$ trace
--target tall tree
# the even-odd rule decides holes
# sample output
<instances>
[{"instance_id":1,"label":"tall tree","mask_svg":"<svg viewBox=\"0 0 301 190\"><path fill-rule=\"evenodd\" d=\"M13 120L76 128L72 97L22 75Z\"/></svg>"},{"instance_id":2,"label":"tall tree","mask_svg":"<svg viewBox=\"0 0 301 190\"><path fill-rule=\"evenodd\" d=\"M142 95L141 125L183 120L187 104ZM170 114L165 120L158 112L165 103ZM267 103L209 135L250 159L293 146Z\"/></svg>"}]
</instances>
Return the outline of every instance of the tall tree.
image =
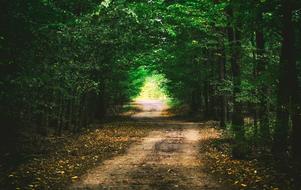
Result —
<instances>
[{"instance_id":1,"label":"tall tree","mask_svg":"<svg viewBox=\"0 0 301 190\"><path fill-rule=\"evenodd\" d=\"M243 150L244 148L242 144L241 144L244 140L244 124L242 112L242 106L240 101L239 103L238 97L241 91L241 34L239 20L237 23L233 21L234 21L235 11L233 7L229 7L228 13L230 21L232 21L232 23L233 24L228 27L228 36L230 47L231 55L230 59L233 81L233 105L232 120L232 124L237 145L233 148L233 155L236 157L241 158L239 157L244 157Z\"/></svg>"},{"instance_id":2,"label":"tall tree","mask_svg":"<svg viewBox=\"0 0 301 190\"><path fill-rule=\"evenodd\" d=\"M293 138L293 147L295 155L299 155L300 154L296 147L300 141L296 135L300 134L301 117L300 112L300 102L299 98L300 94L298 81L297 74L296 61L295 44L294 31L294 27L292 19L293 8L295 4L293 0L284 0L286 1L281 1L283 18L282 19L282 47L280 59L280 69L278 90L277 107L277 117L274 140L274 151L276 155L283 156L288 146L289 117L291 115L292 120Z\"/></svg>"},{"instance_id":3,"label":"tall tree","mask_svg":"<svg viewBox=\"0 0 301 190\"><path fill-rule=\"evenodd\" d=\"M263 29L262 11L260 9L257 16L257 20L260 24L258 25L255 33L256 41L256 52L257 60L256 77L258 77L260 81L258 82L260 83L259 88L259 100L260 102L258 116L259 114L260 127L260 131L261 139L264 140L268 140L270 137L269 123L268 106L268 87L263 79L264 78L263 76L266 70L267 66L267 61L265 47L265 39Z\"/></svg>"}]
</instances>

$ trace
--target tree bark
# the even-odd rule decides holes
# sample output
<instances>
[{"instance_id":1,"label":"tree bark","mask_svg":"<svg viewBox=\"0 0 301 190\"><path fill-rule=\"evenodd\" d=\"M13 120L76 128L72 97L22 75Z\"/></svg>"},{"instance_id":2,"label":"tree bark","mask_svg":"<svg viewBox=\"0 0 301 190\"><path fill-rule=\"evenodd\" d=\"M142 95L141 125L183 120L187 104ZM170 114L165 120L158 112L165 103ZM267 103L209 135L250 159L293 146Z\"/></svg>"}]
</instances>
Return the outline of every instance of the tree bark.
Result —
<instances>
[{"instance_id":1,"label":"tree bark","mask_svg":"<svg viewBox=\"0 0 301 190\"><path fill-rule=\"evenodd\" d=\"M298 80L297 75L296 60L296 56L294 42L295 44L294 33L294 29L292 20L293 2L292 0L282 0L283 22L282 36L283 34L282 48L280 62L280 74L278 90L278 98L277 113L276 124L273 149L275 154L278 156L283 156L288 147L289 116L291 113L292 125L292 143L293 153L295 157L300 157L300 132L301 119L300 110L300 101L299 96L300 96Z\"/></svg>"},{"instance_id":2,"label":"tree bark","mask_svg":"<svg viewBox=\"0 0 301 190\"><path fill-rule=\"evenodd\" d=\"M244 132L243 127L244 123L242 113L242 108L241 104L238 100L237 102L237 97L240 93L241 92L241 88L240 63L240 50L241 46L240 41L240 33L241 32L236 29L235 30L231 27L229 27L228 32L228 36L230 44L232 54L231 59L231 65L233 81L233 103L232 124L235 131L235 135L239 137L240 138L244 138Z\"/></svg>"},{"instance_id":3,"label":"tree bark","mask_svg":"<svg viewBox=\"0 0 301 190\"><path fill-rule=\"evenodd\" d=\"M237 98L241 91L241 74L240 70L241 58L241 34L239 30L239 24L235 24L235 28L229 24L228 31L228 37L231 54L230 60L231 64L232 75L233 87L233 101L232 124L232 128L234 132L235 144L232 148L232 153L233 157L240 159L245 157L247 152L245 143L244 130L244 123L242 111L242 107L241 102L239 102ZM228 11L230 21L233 17L233 11L231 7Z\"/></svg>"},{"instance_id":4,"label":"tree bark","mask_svg":"<svg viewBox=\"0 0 301 190\"><path fill-rule=\"evenodd\" d=\"M225 128L226 127L227 117L227 103L226 96L225 94L221 94L220 97L220 126L221 128ZM223 83L225 79L226 73L226 60L225 49L222 41L222 48L220 50L219 68L219 78L221 83Z\"/></svg>"},{"instance_id":5,"label":"tree bark","mask_svg":"<svg viewBox=\"0 0 301 190\"><path fill-rule=\"evenodd\" d=\"M262 78L263 75L266 70L267 60L265 54L265 45L264 34L262 28L261 28L256 31L256 48L257 60L256 77L259 77L260 82L259 87L259 102L260 100L258 113L260 124L259 128L260 130L260 134L261 140L265 141L269 141L270 137L269 121L268 112L268 101L267 97L268 91L268 86L267 86ZM260 12L259 20L261 21L261 14Z\"/></svg>"}]
</instances>

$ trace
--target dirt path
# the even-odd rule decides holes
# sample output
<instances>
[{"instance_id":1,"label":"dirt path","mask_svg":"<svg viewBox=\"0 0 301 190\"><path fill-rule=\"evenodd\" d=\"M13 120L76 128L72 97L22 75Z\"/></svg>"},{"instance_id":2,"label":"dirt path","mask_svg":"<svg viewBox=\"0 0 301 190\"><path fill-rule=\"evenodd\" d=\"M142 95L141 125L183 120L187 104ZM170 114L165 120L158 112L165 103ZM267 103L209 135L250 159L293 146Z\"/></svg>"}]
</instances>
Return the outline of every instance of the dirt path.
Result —
<instances>
[{"instance_id":1,"label":"dirt path","mask_svg":"<svg viewBox=\"0 0 301 190\"><path fill-rule=\"evenodd\" d=\"M198 147L201 140L208 137L207 131L201 130L200 123L190 123L164 120L166 121L153 121L155 124L162 125L163 129L151 131L148 136L144 138L139 142L132 145L124 155L118 156L106 161L83 176L79 182L73 185L70 189L157 189L214 189L216 190L223 189L220 184L210 178L208 174L204 171L201 158L198 154L199 149ZM144 112L144 116L148 116Z\"/></svg>"},{"instance_id":2,"label":"dirt path","mask_svg":"<svg viewBox=\"0 0 301 190\"><path fill-rule=\"evenodd\" d=\"M162 101L158 100L137 100L134 104L134 106L138 107L141 111L131 116L134 118L140 119L143 118L151 118L155 119L162 116L164 114L164 110L167 109L167 105Z\"/></svg>"}]
</instances>

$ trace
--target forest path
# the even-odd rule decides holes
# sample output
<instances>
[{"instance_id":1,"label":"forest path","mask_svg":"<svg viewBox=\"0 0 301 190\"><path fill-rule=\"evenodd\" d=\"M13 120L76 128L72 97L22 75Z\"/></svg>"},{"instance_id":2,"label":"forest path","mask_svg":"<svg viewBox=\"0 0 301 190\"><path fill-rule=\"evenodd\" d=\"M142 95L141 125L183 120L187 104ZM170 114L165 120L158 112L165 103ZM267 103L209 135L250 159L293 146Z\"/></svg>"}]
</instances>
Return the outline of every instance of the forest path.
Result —
<instances>
[{"instance_id":1,"label":"forest path","mask_svg":"<svg viewBox=\"0 0 301 190\"><path fill-rule=\"evenodd\" d=\"M142 111L133 115L134 118L139 118L136 122L145 122L152 123L159 126L159 128L150 132L147 136L136 143L132 144L125 154L113 158L105 161L97 167L89 171L86 175L82 176L81 180L72 186L70 189L146 189L196 189L200 190L205 189L212 189L216 190L225 189L219 183L214 180L206 173L202 160L202 156L199 155L199 144L203 140L210 138L212 134L206 130L202 130L202 123L187 122L165 119L159 119L160 114L166 107L161 101L153 102L141 101L136 104L143 107Z\"/></svg>"}]
</instances>

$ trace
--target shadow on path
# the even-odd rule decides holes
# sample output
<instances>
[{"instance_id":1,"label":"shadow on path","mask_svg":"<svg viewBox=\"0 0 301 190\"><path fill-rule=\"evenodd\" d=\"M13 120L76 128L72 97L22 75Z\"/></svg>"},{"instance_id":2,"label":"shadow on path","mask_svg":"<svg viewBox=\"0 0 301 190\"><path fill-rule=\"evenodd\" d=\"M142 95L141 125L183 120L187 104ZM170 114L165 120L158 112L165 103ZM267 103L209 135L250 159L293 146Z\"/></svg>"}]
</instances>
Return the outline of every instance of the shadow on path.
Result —
<instances>
[{"instance_id":1,"label":"shadow on path","mask_svg":"<svg viewBox=\"0 0 301 190\"><path fill-rule=\"evenodd\" d=\"M203 138L210 138L210 134L204 134L200 129L203 124L199 123L178 121L166 118L162 119L162 114L167 107L162 101L145 101L137 101L136 104L142 111L132 115L137 121L143 123L147 122L151 124L160 126L159 130L154 130L149 133L147 137L136 143L132 144L125 154L113 158L105 161L97 167L89 171L86 175L82 176L81 180L69 188L72 189L149 189L199 189L229 190L214 180L205 172L199 152L199 144Z\"/></svg>"}]
</instances>

